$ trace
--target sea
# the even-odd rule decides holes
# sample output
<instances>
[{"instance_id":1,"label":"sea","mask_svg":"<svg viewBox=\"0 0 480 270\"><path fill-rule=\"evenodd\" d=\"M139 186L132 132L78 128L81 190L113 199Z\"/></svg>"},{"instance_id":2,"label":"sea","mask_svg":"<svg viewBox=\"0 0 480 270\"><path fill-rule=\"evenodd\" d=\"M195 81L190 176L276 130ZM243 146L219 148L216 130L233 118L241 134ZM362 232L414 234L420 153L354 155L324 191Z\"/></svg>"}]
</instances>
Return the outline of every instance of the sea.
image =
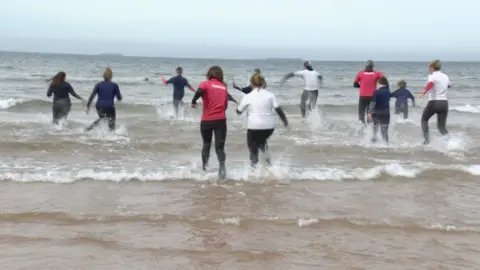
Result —
<instances>
[{"instance_id":1,"label":"sea","mask_svg":"<svg viewBox=\"0 0 480 270\"><path fill-rule=\"evenodd\" d=\"M0 244L2 269L209 269L333 269L337 270L364 269L480 269L480 99L479 62L443 62L443 69L454 85L449 91L448 137L441 137L437 129L435 116L430 120L431 144L423 146L420 117L429 97L416 98L416 106L410 108L410 119L392 115L389 144L371 142L372 126L362 127L357 118L358 89L352 87L353 78L364 66L364 62L332 62L312 61L313 67L323 75L324 83L319 92L318 106L304 121L300 116L299 105L303 82L297 77L280 86L281 76L302 68L303 61L298 59L234 60L207 59L141 58L116 55L72 55L0 52ZM200 152L202 144L199 128L202 104L195 109L189 106L193 94L187 90L182 114L175 118L172 107L172 86L163 86L161 78L173 76L177 66L183 66L185 76L195 88L204 79L206 71L212 64L223 67L226 82L246 85L254 68L260 68L291 123L289 128L284 128L280 122L269 142L273 165L251 171L246 143L246 118L235 113L235 103L227 109L228 131L226 146L227 182L217 182L218 163L213 148L208 172L202 172ZM69 81L80 96L87 99L107 66L111 67L125 99L117 104L117 129L112 133L103 125L88 133L83 130L98 117L94 111L86 115L83 102L74 99L70 116L58 126L51 125L51 99L46 96L48 79L60 71L65 71ZM376 62L376 68L387 76L394 91L397 80L405 79L413 94L421 92L428 76L428 62ZM239 101L243 93L230 87L229 92Z\"/></svg>"}]
</instances>

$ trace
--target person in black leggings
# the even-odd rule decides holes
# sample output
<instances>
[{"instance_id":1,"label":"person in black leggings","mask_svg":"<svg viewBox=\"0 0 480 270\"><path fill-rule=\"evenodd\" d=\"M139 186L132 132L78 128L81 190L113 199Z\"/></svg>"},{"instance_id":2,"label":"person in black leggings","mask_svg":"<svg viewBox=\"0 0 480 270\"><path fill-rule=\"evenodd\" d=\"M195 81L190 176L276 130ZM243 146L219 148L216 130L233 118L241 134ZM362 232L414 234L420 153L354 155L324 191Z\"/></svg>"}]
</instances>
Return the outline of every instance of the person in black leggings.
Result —
<instances>
[{"instance_id":1,"label":"person in black leggings","mask_svg":"<svg viewBox=\"0 0 480 270\"><path fill-rule=\"evenodd\" d=\"M103 77L104 81L97 84L94 88L90 96L86 106L86 113L88 114L91 104L95 96L98 95L98 98L96 102L96 107L97 113L99 118L93 122L90 126L85 129L85 131L89 131L96 127L102 120L106 120L111 131L115 130L116 116L116 110L114 105L114 101L115 97L120 101L122 100L122 96L120 92L119 86L115 83L111 81L113 76L112 70L108 67L104 72Z\"/></svg>"},{"instance_id":2,"label":"person in black leggings","mask_svg":"<svg viewBox=\"0 0 480 270\"><path fill-rule=\"evenodd\" d=\"M227 91L227 87L223 80L224 79L223 70L217 66L212 66L207 73L207 80L200 83L200 84L192 100L192 108L196 108L196 101L201 97L203 101L203 110L200 125L200 130L203 142L203 145L201 153L203 170L205 170L208 164L213 134L215 134L215 149L219 164L219 168L218 175L220 180L224 180L226 177L226 165L225 167L226 156L224 148L227 134L227 126L225 110L228 108L228 102L231 101L236 102L229 94Z\"/></svg>"},{"instance_id":3,"label":"person in black leggings","mask_svg":"<svg viewBox=\"0 0 480 270\"><path fill-rule=\"evenodd\" d=\"M378 81L379 88L373 92L371 103L370 102L368 117L371 122L373 119L373 136L371 140L373 142L377 142L377 135L379 128L383 139L387 144L389 142L389 138L388 134L390 119L390 103L391 93L389 87L389 83L386 77L381 76Z\"/></svg>"},{"instance_id":4,"label":"person in black leggings","mask_svg":"<svg viewBox=\"0 0 480 270\"><path fill-rule=\"evenodd\" d=\"M47 80L51 82L48 89L47 93L47 97L51 97L53 94L52 115L52 120L53 124L58 125L60 119L67 117L71 109L71 102L70 95L71 95L78 99L83 101L83 99L75 92L73 88L69 83L65 81L66 77L66 72L61 71L49 80Z\"/></svg>"},{"instance_id":5,"label":"person in black leggings","mask_svg":"<svg viewBox=\"0 0 480 270\"><path fill-rule=\"evenodd\" d=\"M275 110L278 115L286 126L288 126L288 121L283 111L279 105L274 94L264 89L265 84L265 79L258 73L252 76L250 80L253 90L245 96L236 110L237 114L240 114L247 109L248 114L247 129L247 143L250 154L251 165L254 169L259 160L258 155L261 150L265 155L265 160L267 165L271 164L270 157L268 151L267 141L274 131L276 124L276 116L274 112Z\"/></svg>"},{"instance_id":6,"label":"person in black leggings","mask_svg":"<svg viewBox=\"0 0 480 270\"><path fill-rule=\"evenodd\" d=\"M429 94L429 100L423 112L421 119L421 123L424 140L423 144L429 144L430 140L428 122L431 117L435 114L437 115L437 125L439 132L443 135L447 135L446 123L448 114L449 106L447 96L447 91L452 86L448 76L441 71L441 64L440 60L434 60L429 65L430 74L428 77L428 81L423 92L418 95L420 98L428 92Z\"/></svg>"}]
</instances>

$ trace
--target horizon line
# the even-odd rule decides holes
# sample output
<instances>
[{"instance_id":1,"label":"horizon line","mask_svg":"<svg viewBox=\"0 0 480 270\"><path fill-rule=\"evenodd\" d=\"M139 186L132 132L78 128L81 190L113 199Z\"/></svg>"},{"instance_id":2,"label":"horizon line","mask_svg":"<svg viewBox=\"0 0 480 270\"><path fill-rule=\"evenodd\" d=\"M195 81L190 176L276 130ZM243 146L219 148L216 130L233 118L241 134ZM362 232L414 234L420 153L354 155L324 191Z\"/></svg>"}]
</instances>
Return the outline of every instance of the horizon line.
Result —
<instances>
[{"instance_id":1,"label":"horizon line","mask_svg":"<svg viewBox=\"0 0 480 270\"><path fill-rule=\"evenodd\" d=\"M291 57L275 57L253 58L236 58L220 57L216 58L204 57L185 57L179 56L175 57L171 56L159 56L147 55L149 56L132 55L120 53L74 53L54 52L50 52L11 50L0 50L0 53L34 54L55 55L85 56L111 56L127 58L142 58L165 59L175 59L198 60L222 60L245 61L269 61L273 60L288 61L307 61L303 58ZM336 60L314 59L309 59L308 61L336 62L366 62L361 60ZM429 62L418 60L415 61L411 60L395 60L392 59L388 60L373 60L376 62L399 62L420 63ZM446 60L441 62L452 63L476 63L480 62L480 60Z\"/></svg>"}]
</instances>

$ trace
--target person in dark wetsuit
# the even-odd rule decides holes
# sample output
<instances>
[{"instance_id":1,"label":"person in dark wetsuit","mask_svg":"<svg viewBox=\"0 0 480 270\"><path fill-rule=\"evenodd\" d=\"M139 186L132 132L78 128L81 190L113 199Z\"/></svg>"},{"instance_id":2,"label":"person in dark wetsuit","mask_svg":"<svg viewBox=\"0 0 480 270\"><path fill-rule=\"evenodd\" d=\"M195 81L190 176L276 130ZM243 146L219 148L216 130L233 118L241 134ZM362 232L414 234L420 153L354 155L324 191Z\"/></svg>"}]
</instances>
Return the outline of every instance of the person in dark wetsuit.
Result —
<instances>
[{"instance_id":1,"label":"person in dark wetsuit","mask_svg":"<svg viewBox=\"0 0 480 270\"><path fill-rule=\"evenodd\" d=\"M389 126L390 120L390 101L391 93L389 88L389 84L387 78L382 77L378 79L379 88L373 92L371 103L370 102L368 116L369 120L373 120L373 136L371 140L373 142L377 142L377 137L378 129L380 128L381 133L383 140L387 143L389 142L388 133Z\"/></svg>"},{"instance_id":2,"label":"person in dark wetsuit","mask_svg":"<svg viewBox=\"0 0 480 270\"><path fill-rule=\"evenodd\" d=\"M200 130L203 142L203 145L201 153L203 170L206 170L210 155L210 152L213 134L215 134L215 149L219 164L218 176L220 180L225 179L226 175L226 166L225 168L226 155L224 150L227 133L226 109L228 108L228 101L230 100L226 85L223 80L224 78L223 70L217 66L212 66L208 71L206 75L207 79L206 81L201 82L191 102L192 108L196 108L196 101L201 97L203 101L203 110L200 125Z\"/></svg>"},{"instance_id":3,"label":"person in dark wetsuit","mask_svg":"<svg viewBox=\"0 0 480 270\"><path fill-rule=\"evenodd\" d=\"M408 118L408 99L412 99L412 105L414 108L415 104L415 99L411 92L407 89L406 90L407 85L405 81L403 80L402 80L398 82L398 86L399 88L391 94L391 97L395 97L396 98L395 107L395 114L398 114L403 113L404 120Z\"/></svg>"},{"instance_id":4,"label":"person in dark wetsuit","mask_svg":"<svg viewBox=\"0 0 480 270\"><path fill-rule=\"evenodd\" d=\"M69 83L65 81L66 77L66 73L62 71L56 74L56 75L47 81L51 82L48 89L47 93L47 97L51 97L53 94L52 115L52 120L53 124L58 125L60 119L67 117L71 109L71 102L70 95L71 95L78 99L83 101L83 99L75 92L73 88Z\"/></svg>"},{"instance_id":5,"label":"person in dark wetsuit","mask_svg":"<svg viewBox=\"0 0 480 270\"><path fill-rule=\"evenodd\" d=\"M232 85L234 88L246 94L250 93L253 89L252 85L248 85L248 86L242 88L236 85L235 80ZM257 74L261 75L261 70L259 68L255 68L254 71L254 75ZM263 87L264 88L268 87L267 86L266 81L265 84Z\"/></svg>"},{"instance_id":6,"label":"person in dark wetsuit","mask_svg":"<svg viewBox=\"0 0 480 270\"><path fill-rule=\"evenodd\" d=\"M179 107L183 107L183 98L185 94L185 87L187 87L193 92L195 92L195 89L189 84L188 80L184 77L183 76L183 70L181 67L177 67L176 70L177 75L167 80L164 78L162 78L164 85L173 84L173 106L175 114L175 116L178 116L178 113Z\"/></svg>"},{"instance_id":7,"label":"person in dark wetsuit","mask_svg":"<svg viewBox=\"0 0 480 270\"><path fill-rule=\"evenodd\" d=\"M374 70L374 63L372 60L368 60L365 69L358 73L354 80L353 87L359 88L358 118L365 126L365 114L369 111L369 107L368 107L371 102L373 94L377 87L377 82L379 78L383 77L382 73ZM369 121L367 118L367 124Z\"/></svg>"},{"instance_id":8,"label":"person in dark wetsuit","mask_svg":"<svg viewBox=\"0 0 480 270\"><path fill-rule=\"evenodd\" d=\"M112 70L110 68L106 68L103 75L104 81L96 84L88 100L86 107L86 113L88 114L91 104L94 98L98 95L96 103L96 108L99 119L95 120L90 126L86 128L86 131L89 131L96 127L100 122L102 120L106 120L111 131L115 130L116 116L116 110L114 104L114 100L116 97L118 101L122 101L122 96L118 85L111 81L113 76Z\"/></svg>"}]
</instances>

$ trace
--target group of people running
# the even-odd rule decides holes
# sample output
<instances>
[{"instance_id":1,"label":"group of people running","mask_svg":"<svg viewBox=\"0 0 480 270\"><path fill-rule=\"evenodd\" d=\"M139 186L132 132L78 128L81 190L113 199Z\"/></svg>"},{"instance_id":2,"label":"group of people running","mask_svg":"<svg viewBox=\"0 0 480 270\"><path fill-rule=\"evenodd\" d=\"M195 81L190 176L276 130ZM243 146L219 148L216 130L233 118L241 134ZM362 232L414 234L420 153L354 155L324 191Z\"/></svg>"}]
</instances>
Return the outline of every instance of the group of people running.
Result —
<instances>
[{"instance_id":1,"label":"group of people running","mask_svg":"<svg viewBox=\"0 0 480 270\"><path fill-rule=\"evenodd\" d=\"M191 104L192 108L196 108L198 98L202 98L203 104L203 110L200 123L200 131L203 142L201 153L203 170L207 169L213 136L215 136L214 146L219 164L218 174L220 179L224 179L226 175L226 155L224 150L227 133L226 111L230 101L238 105L236 111L239 115L246 112L247 116L247 144L250 154L251 167L255 167L259 163L259 151L265 153L265 161L267 165L271 163L268 151L268 139L273 133L276 126L277 114L285 126L288 126L288 121L274 94L266 89L267 83L260 70L256 69L250 80L250 85L246 87L240 87L233 82L233 87L246 94L239 104L228 92L223 71L219 66L213 66L208 69L205 81L201 82L195 91L183 74L183 70L180 66L176 70L177 75L167 80L162 78L163 84L173 84L173 107L176 115L182 105L186 87L190 89L194 94ZM368 61L365 70L359 72L354 81L353 86L360 89L358 117L363 124L373 122L374 133L372 141L376 141L378 130L381 130L382 138L388 143L388 130L390 119L390 97L396 97L395 114L403 113L404 118L408 118L408 99L416 100L406 86L405 80L398 82L398 90L391 92L388 80L382 73L374 70L374 65L373 61ZM448 133L445 127L448 112L447 89L451 87L450 79L441 70L441 64L438 59L429 64L430 74L424 90L419 97L429 93L429 101L422 115L422 128L425 140L424 145L429 143L428 121L435 113L438 117L438 127L443 136ZM122 96L118 85L112 81L113 74L111 68L106 68L103 74L103 81L96 84L87 102L85 109L87 114L93 100L97 95L96 108L99 118L86 128L86 132L91 130L103 120L107 122L111 131L115 129L116 114L114 100L122 101ZM305 84L300 103L301 114L304 119L308 111L315 110L319 90L323 82L323 78L320 73L314 70L310 62L306 61L302 70L286 74L282 79L281 83L295 76L303 78ZM52 108L53 118L53 123L57 125L61 118L66 118L71 108L70 94L78 99L83 100L66 80L65 72L60 72L52 78L46 95L50 97L53 93L54 99Z\"/></svg>"}]
</instances>

